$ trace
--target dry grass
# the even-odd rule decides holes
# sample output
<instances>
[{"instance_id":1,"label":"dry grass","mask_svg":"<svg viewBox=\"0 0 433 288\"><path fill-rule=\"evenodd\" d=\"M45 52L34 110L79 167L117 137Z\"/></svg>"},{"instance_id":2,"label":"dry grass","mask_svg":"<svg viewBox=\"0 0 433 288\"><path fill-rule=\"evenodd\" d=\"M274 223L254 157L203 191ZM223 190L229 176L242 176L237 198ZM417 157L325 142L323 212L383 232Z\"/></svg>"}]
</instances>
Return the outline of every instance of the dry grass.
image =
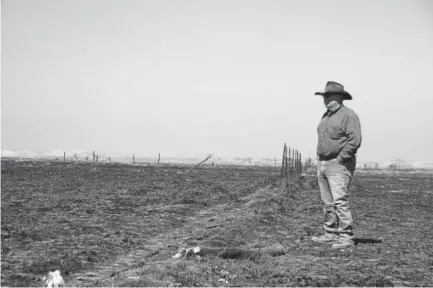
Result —
<instances>
[{"instance_id":1,"label":"dry grass","mask_svg":"<svg viewBox=\"0 0 433 288\"><path fill-rule=\"evenodd\" d=\"M142 167L122 165L104 165L91 172L89 165L2 162L2 286L40 286L40 277L49 270L61 269L67 285L74 286L345 286L391 286L395 285L433 286L433 251L432 247L433 217L430 211L433 203L433 185L430 178L410 174L394 177L387 175L360 175L355 178L351 193L351 201L359 239L356 247L343 251L335 251L326 246L311 243L310 237L322 232L322 219L320 198L314 178L309 178L302 191L291 185L290 194L276 184L277 169L221 167L197 170L187 177L176 173L187 168L171 167ZM200 258L171 259L179 248L201 245L216 247L266 247L277 243L282 244L287 252L284 256L272 257L263 253L253 258L208 256ZM383 243L368 244L377 238L383 238Z\"/></svg>"}]
</instances>

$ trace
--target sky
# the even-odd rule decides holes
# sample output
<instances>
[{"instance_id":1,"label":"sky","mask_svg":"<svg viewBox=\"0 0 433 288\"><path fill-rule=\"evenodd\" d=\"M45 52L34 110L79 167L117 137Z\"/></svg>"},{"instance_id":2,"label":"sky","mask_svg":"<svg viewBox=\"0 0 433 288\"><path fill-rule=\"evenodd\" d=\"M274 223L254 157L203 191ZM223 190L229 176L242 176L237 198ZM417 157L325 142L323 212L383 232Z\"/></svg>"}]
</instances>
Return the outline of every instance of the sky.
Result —
<instances>
[{"instance_id":1,"label":"sky","mask_svg":"<svg viewBox=\"0 0 433 288\"><path fill-rule=\"evenodd\" d=\"M353 100L344 102L360 116L363 139L357 158L374 161L388 161L396 157L409 161L433 161L433 2L428 0L352 0L157 0L1 0L1 148L13 150L28 149L38 152L82 150L109 153L133 153L144 156L194 156L212 153L221 157L281 157L284 143L298 150L306 157L315 157L317 141L317 126L325 109L322 98L313 94L323 90L327 81L338 81L353 96Z\"/></svg>"}]
</instances>

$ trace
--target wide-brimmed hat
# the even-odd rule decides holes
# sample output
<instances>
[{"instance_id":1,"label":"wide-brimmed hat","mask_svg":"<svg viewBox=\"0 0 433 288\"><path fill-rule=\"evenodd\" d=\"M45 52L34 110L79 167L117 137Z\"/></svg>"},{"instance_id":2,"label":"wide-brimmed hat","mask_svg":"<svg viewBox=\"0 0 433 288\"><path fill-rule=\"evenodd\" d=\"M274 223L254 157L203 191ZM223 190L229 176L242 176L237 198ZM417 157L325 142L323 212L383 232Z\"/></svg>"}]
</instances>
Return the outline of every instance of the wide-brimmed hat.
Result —
<instances>
[{"instance_id":1,"label":"wide-brimmed hat","mask_svg":"<svg viewBox=\"0 0 433 288\"><path fill-rule=\"evenodd\" d=\"M315 95L319 95L324 96L328 94L339 94L343 95L345 100L352 100L352 96L348 92L344 90L344 86L343 85L333 81L329 81L326 83L325 90L326 91L320 92L316 92Z\"/></svg>"}]
</instances>

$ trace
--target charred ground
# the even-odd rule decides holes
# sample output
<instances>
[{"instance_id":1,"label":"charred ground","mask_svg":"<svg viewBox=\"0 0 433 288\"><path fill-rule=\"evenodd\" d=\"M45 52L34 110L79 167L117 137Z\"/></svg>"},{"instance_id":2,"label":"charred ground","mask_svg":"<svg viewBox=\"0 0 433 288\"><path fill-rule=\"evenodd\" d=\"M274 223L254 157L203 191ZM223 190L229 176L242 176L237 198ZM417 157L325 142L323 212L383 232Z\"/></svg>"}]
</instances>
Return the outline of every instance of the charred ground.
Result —
<instances>
[{"instance_id":1,"label":"charred ground","mask_svg":"<svg viewBox=\"0 0 433 288\"><path fill-rule=\"evenodd\" d=\"M290 193L278 184L278 168L254 168L210 167L194 171L188 176L177 173L188 168L120 165L102 165L93 170L87 164L2 161L1 204L2 286L39 286L41 276L49 270L60 269L68 286L336 286L340 285L359 286L433 286L433 183L430 176L413 174L396 175L356 174L349 194L358 238L356 247L343 251L334 251L328 246L318 245L310 241L311 236L322 233L322 208L314 177L303 183L302 190L290 185ZM216 247L265 247L276 243L282 244L288 253L277 257L262 255L254 259L226 259L214 256L176 260L171 258L179 248L200 245Z\"/></svg>"}]
</instances>

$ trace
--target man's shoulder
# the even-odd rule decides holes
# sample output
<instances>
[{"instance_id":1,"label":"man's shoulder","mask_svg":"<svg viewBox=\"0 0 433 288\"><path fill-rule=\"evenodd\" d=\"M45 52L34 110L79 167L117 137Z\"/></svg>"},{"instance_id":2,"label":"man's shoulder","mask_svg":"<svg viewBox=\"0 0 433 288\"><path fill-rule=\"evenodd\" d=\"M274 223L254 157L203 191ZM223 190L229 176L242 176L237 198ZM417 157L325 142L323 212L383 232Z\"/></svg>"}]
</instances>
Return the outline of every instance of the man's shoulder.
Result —
<instances>
[{"instance_id":1,"label":"man's shoulder","mask_svg":"<svg viewBox=\"0 0 433 288\"><path fill-rule=\"evenodd\" d=\"M342 112L346 115L350 117L359 118L356 112L352 109L344 105L341 107Z\"/></svg>"}]
</instances>

